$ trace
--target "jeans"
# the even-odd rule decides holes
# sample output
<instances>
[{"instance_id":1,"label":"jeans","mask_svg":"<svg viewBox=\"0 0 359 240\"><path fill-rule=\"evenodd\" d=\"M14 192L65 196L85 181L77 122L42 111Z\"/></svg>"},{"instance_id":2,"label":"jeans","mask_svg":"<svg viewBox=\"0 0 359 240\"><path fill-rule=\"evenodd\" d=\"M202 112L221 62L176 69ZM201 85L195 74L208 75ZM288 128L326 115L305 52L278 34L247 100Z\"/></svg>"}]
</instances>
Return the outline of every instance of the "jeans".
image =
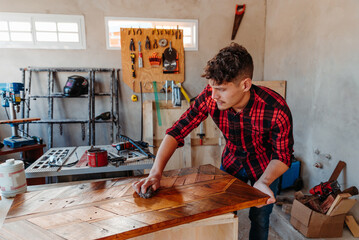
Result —
<instances>
[{"instance_id":1,"label":"jeans","mask_svg":"<svg viewBox=\"0 0 359 240\"><path fill-rule=\"evenodd\" d=\"M269 224L269 218L273 208L273 204L269 204L264 206L260 208L255 207L251 207L249 213L249 218L251 221L251 227L249 235L249 239L252 240L267 240L268 238ZM249 179L247 173L246 173L244 168L243 168L234 176L237 178L242 181L247 183ZM276 195L278 190L279 178L278 177L270 186L270 188L273 192L275 197ZM223 167L221 165L220 169L224 171L225 171ZM251 182L252 187L255 183L251 181Z\"/></svg>"}]
</instances>

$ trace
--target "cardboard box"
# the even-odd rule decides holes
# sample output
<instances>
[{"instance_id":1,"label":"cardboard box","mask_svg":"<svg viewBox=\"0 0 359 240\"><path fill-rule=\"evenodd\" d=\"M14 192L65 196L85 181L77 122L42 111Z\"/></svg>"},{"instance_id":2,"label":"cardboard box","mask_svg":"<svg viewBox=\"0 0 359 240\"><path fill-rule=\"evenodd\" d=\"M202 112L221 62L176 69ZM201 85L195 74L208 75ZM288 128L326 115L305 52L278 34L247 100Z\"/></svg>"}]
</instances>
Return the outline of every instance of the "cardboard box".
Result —
<instances>
[{"instance_id":1,"label":"cardboard box","mask_svg":"<svg viewBox=\"0 0 359 240\"><path fill-rule=\"evenodd\" d=\"M329 216L312 210L297 200L294 200L291 213L291 217L290 221L294 228L301 232L305 237L312 238L322 238L341 237L343 230L344 222L346 214L355 203L357 201L354 199L346 199L350 202L343 201L342 207L339 206L333 214Z\"/></svg>"}]
</instances>

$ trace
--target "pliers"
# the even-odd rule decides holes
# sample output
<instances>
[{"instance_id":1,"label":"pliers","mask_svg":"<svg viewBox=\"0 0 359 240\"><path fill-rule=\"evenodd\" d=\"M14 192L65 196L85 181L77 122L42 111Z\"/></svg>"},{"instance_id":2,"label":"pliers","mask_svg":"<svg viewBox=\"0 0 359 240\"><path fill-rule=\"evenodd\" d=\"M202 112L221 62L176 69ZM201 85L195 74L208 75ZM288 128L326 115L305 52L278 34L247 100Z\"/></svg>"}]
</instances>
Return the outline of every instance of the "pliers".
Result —
<instances>
[{"instance_id":1,"label":"pliers","mask_svg":"<svg viewBox=\"0 0 359 240\"><path fill-rule=\"evenodd\" d=\"M151 48L151 46L150 41L148 36L146 36L146 38L145 49L146 49L150 50Z\"/></svg>"},{"instance_id":2,"label":"pliers","mask_svg":"<svg viewBox=\"0 0 359 240\"><path fill-rule=\"evenodd\" d=\"M157 39L155 39L154 42L153 47L154 49L158 48Z\"/></svg>"},{"instance_id":3,"label":"pliers","mask_svg":"<svg viewBox=\"0 0 359 240\"><path fill-rule=\"evenodd\" d=\"M131 38L130 45L130 51L135 51L135 46L133 38Z\"/></svg>"},{"instance_id":4,"label":"pliers","mask_svg":"<svg viewBox=\"0 0 359 240\"><path fill-rule=\"evenodd\" d=\"M136 32L136 34L138 34L142 35L142 31L140 27Z\"/></svg>"}]
</instances>

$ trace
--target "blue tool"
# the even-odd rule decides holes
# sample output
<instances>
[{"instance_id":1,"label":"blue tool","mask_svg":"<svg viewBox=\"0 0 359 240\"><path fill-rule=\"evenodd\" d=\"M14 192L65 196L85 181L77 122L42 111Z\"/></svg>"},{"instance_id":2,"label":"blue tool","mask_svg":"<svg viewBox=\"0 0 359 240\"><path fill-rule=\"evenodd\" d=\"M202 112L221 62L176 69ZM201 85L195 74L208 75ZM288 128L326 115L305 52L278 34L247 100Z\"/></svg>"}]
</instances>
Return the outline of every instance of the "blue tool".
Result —
<instances>
[{"instance_id":1,"label":"blue tool","mask_svg":"<svg viewBox=\"0 0 359 240\"><path fill-rule=\"evenodd\" d=\"M22 124L29 121L25 119L23 121L16 120L16 112L19 112L20 108L20 104L22 100L20 94L24 89L24 84L20 83L0 83L0 91L1 103L2 107L6 108L10 108L10 121L3 121L2 123L10 124L12 131L12 136L4 139L3 143L8 146L12 148L20 147L22 146L36 144L36 137L22 137L18 135L18 124Z\"/></svg>"}]
</instances>

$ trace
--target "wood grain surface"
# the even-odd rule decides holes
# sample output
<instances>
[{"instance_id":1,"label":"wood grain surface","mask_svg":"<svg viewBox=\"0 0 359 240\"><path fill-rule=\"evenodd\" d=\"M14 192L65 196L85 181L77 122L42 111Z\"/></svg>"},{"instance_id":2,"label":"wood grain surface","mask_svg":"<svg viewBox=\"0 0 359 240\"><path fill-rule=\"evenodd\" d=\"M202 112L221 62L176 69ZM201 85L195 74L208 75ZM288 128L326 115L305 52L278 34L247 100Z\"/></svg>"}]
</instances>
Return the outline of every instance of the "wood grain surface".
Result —
<instances>
[{"instance_id":1,"label":"wood grain surface","mask_svg":"<svg viewBox=\"0 0 359 240\"><path fill-rule=\"evenodd\" d=\"M197 168L186 168L164 172L161 182L161 187L155 196L149 199L142 199L134 191L131 184L139 178L128 178L94 182L24 193L16 196L10 209L0 233L0 239L126 239L187 223L262 204L266 202L268 196L211 165L204 165Z\"/></svg>"}]
</instances>

